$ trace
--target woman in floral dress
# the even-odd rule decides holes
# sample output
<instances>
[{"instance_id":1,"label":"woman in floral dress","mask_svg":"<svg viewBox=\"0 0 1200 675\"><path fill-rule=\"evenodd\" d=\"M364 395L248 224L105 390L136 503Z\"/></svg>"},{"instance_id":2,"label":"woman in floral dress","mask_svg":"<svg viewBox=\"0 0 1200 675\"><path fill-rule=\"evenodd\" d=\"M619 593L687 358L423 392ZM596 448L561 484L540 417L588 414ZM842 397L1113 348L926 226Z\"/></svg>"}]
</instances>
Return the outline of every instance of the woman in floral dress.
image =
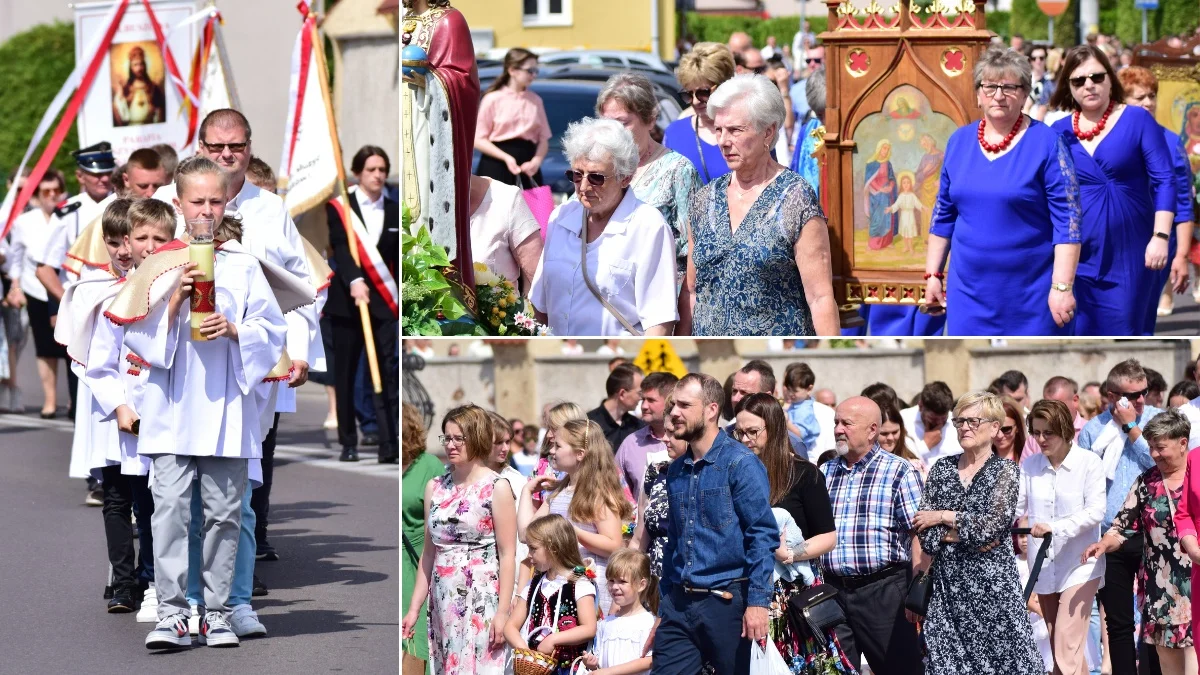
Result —
<instances>
[{"instance_id":1,"label":"woman in floral dress","mask_svg":"<svg viewBox=\"0 0 1200 675\"><path fill-rule=\"evenodd\" d=\"M1189 423L1178 412L1159 414L1146 425L1142 434L1149 444L1156 465L1138 477L1108 532L1083 554L1086 559L1117 550L1127 539L1139 533L1144 534L1143 563L1137 575L1137 605L1142 608L1141 640L1156 647L1163 675L1171 675L1197 672L1191 623L1191 579L1192 561L1183 550L1174 520L1183 492L1187 464Z\"/></svg>"},{"instance_id":2,"label":"woman in floral dress","mask_svg":"<svg viewBox=\"0 0 1200 675\"><path fill-rule=\"evenodd\" d=\"M443 421L441 438L451 470L429 482L426 487L427 531L413 596L403 622L403 638L412 639L422 603L429 596L428 617L431 669L441 675L503 675L507 651L503 634L503 621L495 618L508 616L515 578L516 506L512 491L503 477L485 466L492 444L492 425L485 410L470 404L449 411Z\"/></svg>"},{"instance_id":3,"label":"woman in floral dress","mask_svg":"<svg viewBox=\"0 0 1200 675\"><path fill-rule=\"evenodd\" d=\"M669 416L664 419L666 452L658 452L648 455L642 490L637 510L639 520L628 547L645 552L651 560L651 573L656 579L662 576L663 553L667 537L668 501L666 482L667 468L671 462L683 454L687 448L687 442L675 439L673 422ZM670 411L672 404L668 397L666 409Z\"/></svg>"}]
</instances>

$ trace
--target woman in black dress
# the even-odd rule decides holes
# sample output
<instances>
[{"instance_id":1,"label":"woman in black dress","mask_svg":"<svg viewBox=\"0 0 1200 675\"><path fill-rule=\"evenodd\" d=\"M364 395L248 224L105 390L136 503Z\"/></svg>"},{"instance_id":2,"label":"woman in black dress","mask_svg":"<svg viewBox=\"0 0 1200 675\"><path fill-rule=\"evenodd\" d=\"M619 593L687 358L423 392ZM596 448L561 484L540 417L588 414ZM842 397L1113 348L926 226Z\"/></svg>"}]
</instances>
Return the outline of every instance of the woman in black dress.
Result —
<instances>
[{"instance_id":1,"label":"woman in black dress","mask_svg":"<svg viewBox=\"0 0 1200 675\"><path fill-rule=\"evenodd\" d=\"M915 520L922 549L935 558L930 568L933 590L925 619L924 633L929 654L926 675L1000 675L1043 675L1043 663L1034 642L1016 566L1010 530L1018 497L1020 470L1016 463L996 456L991 443L1006 416L1000 398L984 391L966 394L956 406L953 420L964 453L939 459L930 470Z\"/></svg>"},{"instance_id":2,"label":"woman in black dress","mask_svg":"<svg viewBox=\"0 0 1200 675\"><path fill-rule=\"evenodd\" d=\"M817 467L805 458L795 454L790 445L785 414L779 401L769 394L759 393L744 397L737 406L735 438L756 454L766 467L772 508L782 508L792 516L804 536L804 543L791 549L782 540L774 558L785 565L814 560L833 549L837 540L831 503L823 476ZM855 673L855 668L845 658L832 630L826 637L828 646L823 648L805 629L795 631L784 618L772 621L771 635L785 660L792 665L794 673L825 673L830 665L838 672ZM813 564L815 582L807 586L799 577L793 584L781 579L776 579L774 602L784 609L790 596L821 582L819 566Z\"/></svg>"}]
</instances>

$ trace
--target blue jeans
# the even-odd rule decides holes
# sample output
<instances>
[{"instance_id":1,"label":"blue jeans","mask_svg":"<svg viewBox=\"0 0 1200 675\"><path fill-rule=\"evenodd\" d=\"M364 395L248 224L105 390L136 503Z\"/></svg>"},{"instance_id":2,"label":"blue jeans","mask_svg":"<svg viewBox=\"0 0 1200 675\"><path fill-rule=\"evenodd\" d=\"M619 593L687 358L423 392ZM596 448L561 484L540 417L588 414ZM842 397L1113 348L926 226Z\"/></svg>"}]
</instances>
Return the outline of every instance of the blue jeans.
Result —
<instances>
[{"instance_id":1,"label":"blue jeans","mask_svg":"<svg viewBox=\"0 0 1200 675\"><path fill-rule=\"evenodd\" d=\"M256 551L255 530L255 516L250 504L252 491L248 485L242 502L241 523L233 581L227 605L232 608L242 604L251 604ZM187 598L190 605L203 606L203 596L199 574L202 564L201 534L203 523L202 505L199 490L194 488L192 496L192 518L189 530L189 544L188 548L189 564Z\"/></svg>"},{"instance_id":2,"label":"blue jeans","mask_svg":"<svg viewBox=\"0 0 1200 675\"><path fill-rule=\"evenodd\" d=\"M365 350L360 356L356 372L354 393L355 411L359 421L361 434L378 434L378 425L376 417L373 388L370 378Z\"/></svg>"},{"instance_id":3,"label":"blue jeans","mask_svg":"<svg viewBox=\"0 0 1200 675\"><path fill-rule=\"evenodd\" d=\"M718 675L748 675L751 641L741 638L743 616L746 608L747 581L733 583L725 588L734 594L731 601L706 593L684 593L682 586L675 587L671 593L662 598L659 608L660 624L655 636L652 671L656 675L694 675L701 672L704 662L712 663Z\"/></svg>"}]
</instances>

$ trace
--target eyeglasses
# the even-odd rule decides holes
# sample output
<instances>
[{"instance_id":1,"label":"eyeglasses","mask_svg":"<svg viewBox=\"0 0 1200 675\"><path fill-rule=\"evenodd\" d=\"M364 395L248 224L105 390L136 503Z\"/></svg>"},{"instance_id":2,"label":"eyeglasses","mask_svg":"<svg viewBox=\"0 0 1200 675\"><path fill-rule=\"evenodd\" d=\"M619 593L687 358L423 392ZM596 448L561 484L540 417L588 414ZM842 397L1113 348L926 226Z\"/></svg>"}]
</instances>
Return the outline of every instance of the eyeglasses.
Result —
<instances>
[{"instance_id":1,"label":"eyeglasses","mask_svg":"<svg viewBox=\"0 0 1200 675\"><path fill-rule=\"evenodd\" d=\"M1035 54L1029 57L1030 62L1031 61L1045 61L1045 55L1041 55Z\"/></svg>"},{"instance_id":2,"label":"eyeglasses","mask_svg":"<svg viewBox=\"0 0 1200 675\"><path fill-rule=\"evenodd\" d=\"M808 64L815 64L819 65L823 62L823 58L806 58L805 61Z\"/></svg>"},{"instance_id":3,"label":"eyeglasses","mask_svg":"<svg viewBox=\"0 0 1200 675\"><path fill-rule=\"evenodd\" d=\"M757 438L759 434L763 432L765 428L750 428L746 429L736 429L733 434L735 438L740 441L749 438Z\"/></svg>"},{"instance_id":4,"label":"eyeglasses","mask_svg":"<svg viewBox=\"0 0 1200 675\"><path fill-rule=\"evenodd\" d=\"M1126 398L1131 401L1137 400L1145 396L1149 391L1148 387L1141 390L1130 392L1114 392L1120 396Z\"/></svg>"},{"instance_id":5,"label":"eyeglasses","mask_svg":"<svg viewBox=\"0 0 1200 675\"><path fill-rule=\"evenodd\" d=\"M1023 89L1022 85L1008 84L981 84L979 88L986 97L994 97L997 92L1001 92L1005 98L1018 95Z\"/></svg>"},{"instance_id":6,"label":"eyeglasses","mask_svg":"<svg viewBox=\"0 0 1200 675\"><path fill-rule=\"evenodd\" d=\"M535 68L516 68L516 69L527 73L534 77L538 76L539 72L540 72L539 68L533 67Z\"/></svg>"},{"instance_id":7,"label":"eyeglasses","mask_svg":"<svg viewBox=\"0 0 1200 675\"><path fill-rule=\"evenodd\" d=\"M758 67L748 69L753 73L758 75L762 75L766 73L767 69L767 65L763 65Z\"/></svg>"},{"instance_id":8,"label":"eyeglasses","mask_svg":"<svg viewBox=\"0 0 1200 675\"><path fill-rule=\"evenodd\" d=\"M574 170L569 170L565 172L566 178L578 186L585 177L592 186L599 187L603 186L608 178L606 174L589 172L585 172Z\"/></svg>"},{"instance_id":9,"label":"eyeglasses","mask_svg":"<svg viewBox=\"0 0 1200 675\"><path fill-rule=\"evenodd\" d=\"M956 429L960 429L966 427L972 430L977 430L982 423L993 421L984 418L974 417L966 418L956 417L951 420L952 424Z\"/></svg>"},{"instance_id":10,"label":"eyeglasses","mask_svg":"<svg viewBox=\"0 0 1200 675\"><path fill-rule=\"evenodd\" d=\"M1104 82L1107 76L1107 73L1103 71L1087 75L1069 78L1069 82L1072 87L1078 88L1083 87L1086 81L1089 80L1094 84L1100 84Z\"/></svg>"},{"instance_id":11,"label":"eyeglasses","mask_svg":"<svg viewBox=\"0 0 1200 675\"><path fill-rule=\"evenodd\" d=\"M1032 430L1029 432L1030 436L1036 439L1045 438L1049 438L1057 436L1054 432L1048 430L1042 431Z\"/></svg>"},{"instance_id":12,"label":"eyeglasses","mask_svg":"<svg viewBox=\"0 0 1200 675\"><path fill-rule=\"evenodd\" d=\"M65 191L63 189L56 187L55 188L45 189L39 189L37 193L41 196L48 196L61 194Z\"/></svg>"},{"instance_id":13,"label":"eyeglasses","mask_svg":"<svg viewBox=\"0 0 1200 675\"><path fill-rule=\"evenodd\" d=\"M450 447L451 445L460 446L464 445L466 441L465 437L461 436L452 436L440 435L438 438L443 447Z\"/></svg>"},{"instance_id":14,"label":"eyeglasses","mask_svg":"<svg viewBox=\"0 0 1200 675\"><path fill-rule=\"evenodd\" d=\"M232 143L209 143L205 141L200 141L210 152L221 153L227 148L234 154L240 154L246 151L249 144L248 142Z\"/></svg>"},{"instance_id":15,"label":"eyeglasses","mask_svg":"<svg viewBox=\"0 0 1200 675\"><path fill-rule=\"evenodd\" d=\"M693 104L693 97L696 101L703 102L707 102L711 95L714 89L712 88L699 88L694 90L681 90L679 94L683 101L689 105Z\"/></svg>"},{"instance_id":16,"label":"eyeglasses","mask_svg":"<svg viewBox=\"0 0 1200 675\"><path fill-rule=\"evenodd\" d=\"M1000 432L1004 435L1011 435L1015 429L1015 425L1007 425L999 427Z\"/></svg>"}]
</instances>

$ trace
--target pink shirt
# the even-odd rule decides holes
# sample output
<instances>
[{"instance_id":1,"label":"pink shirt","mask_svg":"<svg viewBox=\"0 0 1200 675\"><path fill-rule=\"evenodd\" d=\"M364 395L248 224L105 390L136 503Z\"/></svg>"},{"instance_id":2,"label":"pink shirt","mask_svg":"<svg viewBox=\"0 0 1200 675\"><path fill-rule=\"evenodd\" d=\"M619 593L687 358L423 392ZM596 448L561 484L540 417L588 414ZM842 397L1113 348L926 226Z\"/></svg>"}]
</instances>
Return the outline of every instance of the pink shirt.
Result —
<instances>
[{"instance_id":1,"label":"pink shirt","mask_svg":"<svg viewBox=\"0 0 1200 675\"><path fill-rule=\"evenodd\" d=\"M475 140L487 140L495 143L513 139L524 139L536 143L550 139L552 135L542 100L537 94L531 91L517 92L507 87L485 94L481 101L476 128Z\"/></svg>"}]
</instances>

